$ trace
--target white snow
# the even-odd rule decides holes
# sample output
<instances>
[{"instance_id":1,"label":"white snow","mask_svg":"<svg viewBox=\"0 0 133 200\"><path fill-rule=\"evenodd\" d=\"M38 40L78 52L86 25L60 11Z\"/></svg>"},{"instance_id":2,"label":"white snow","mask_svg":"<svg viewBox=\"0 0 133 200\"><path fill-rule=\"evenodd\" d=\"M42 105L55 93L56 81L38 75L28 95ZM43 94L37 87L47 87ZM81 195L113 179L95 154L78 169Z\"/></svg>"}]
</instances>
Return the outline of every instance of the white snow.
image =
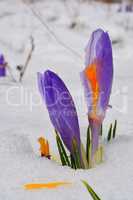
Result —
<instances>
[{"instance_id":1,"label":"white snow","mask_svg":"<svg viewBox=\"0 0 133 200\"><path fill-rule=\"evenodd\" d=\"M133 86L133 75L132 64L133 52L132 48L133 44L133 27L132 23L133 17L133 13L117 13L118 5L111 5L110 7L105 4L99 3L75 3L78 1L70 0L65 1L57 0L50 1L48 0L36 1L37 3L30 4L27 6L18 0L0 0L0 51L3 52L12 69L16 79L17 75L15 68L18 64L23 64L25 60L30 47L29 39L30 35L34 36L36 48L22 84L11 82L10 78L0 79L0 180L0 200L38 200L65 200L69 199L72 200L91 199L86 189L81 183L81 179L86 180L94 189L98 193L102 200L131 200L133 197L132 193L133 177L133 120L133 96L132 92ZM85 104L82 85L80 81L79 72L84 68L84 49L92 31L100 27L108 31L113 42L114 69L115 74L111 99L110 104L114 107L108 110L104 128L104 133L106 138L106 130L111 122L118 118L117 138L114 142L105 146L105 158L104 163L91 170L72 170L67 167L63 167L53 161L40 158L38 150L39 148L37 140L39 136L45 136L50 142L51 151L55 154L57 153L53 128L50 122L47 111L38 91L37 84L37 72L49 69L53 70L60 75L68 87L75 101L77 108L80 123L82 140L85 140L87 125L87 110ZM51 181L68 181L73 183L72 186L50 190L24 191L23 184L34 182L41 183ZM78 53L80 56L74 54L59 44L55 39L30 11L30 6L39 13L59 39ZM70 24L76 19L77 25L74 29L70 29Z\"/></svg>"}]
</instances>

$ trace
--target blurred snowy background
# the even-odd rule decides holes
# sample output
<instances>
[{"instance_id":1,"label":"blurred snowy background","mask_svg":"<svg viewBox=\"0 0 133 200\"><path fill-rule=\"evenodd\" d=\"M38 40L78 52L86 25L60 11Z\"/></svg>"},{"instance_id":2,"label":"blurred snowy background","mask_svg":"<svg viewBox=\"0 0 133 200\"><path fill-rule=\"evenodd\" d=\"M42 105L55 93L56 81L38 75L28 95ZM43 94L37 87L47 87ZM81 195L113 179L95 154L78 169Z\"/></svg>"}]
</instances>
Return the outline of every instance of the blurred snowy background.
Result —
<instances>
[{"instance_id":1,"label":"blurred snowy background","mask_svg":"<svg viewBox=\"0 0 133 200\"><path fill-rule=\"evenodd\" d=\"M0 170L1 174L0 179L0 199L5 200L27 200L31 199L65 200L69 198L71 200L91 199L84 187L81 187L80 179L86 179L94 188L99 193L103 200L132 200L133 168L133 152L132 148L133 144L133 104L133 71L132 67L133 63L133 10L132 2L112 2L111 0L101 1L77 0L32 0L28 1L14 0L0 0L0 50L4 55L12 70L13 75L18 81L18 73L15 67L24 63L30 48L30 37L34 37L35 49L33 55L24 77L22 83L16 83L12 82L10 76L6 78L0 79ZM90 36L91 32L98 28L101 28L109 32L112 41L114 62L114 78L113 89L110 103L113 108L108 110L104 128L104 133L106 137L106 128L116 119L118 119L118 137L115 142L106 148L105 163L89 171L84 171L80 170L76 172L67 168L63 168L54 162L39 158L37 138L42 135L49 139L52 152L56 155L57 150L55 145L55 141L53 128L50 123L47 111L40 97L37 86L37 72L51 69L60 75L68 87L75 101L78 113L81 130L81 136L83 141L85 141L87 125L87 110L85 104L82 85L81 84L79 74L84 67L84 50ZM37 182L56 181L58 180L66 180L74 182L73 186L69 188L63 188L53 191L44 191L29 192L23 190L23 184L30 182ZM130 5L130 9L127 9L127 5Z\"/></svg>"}]
</instances>

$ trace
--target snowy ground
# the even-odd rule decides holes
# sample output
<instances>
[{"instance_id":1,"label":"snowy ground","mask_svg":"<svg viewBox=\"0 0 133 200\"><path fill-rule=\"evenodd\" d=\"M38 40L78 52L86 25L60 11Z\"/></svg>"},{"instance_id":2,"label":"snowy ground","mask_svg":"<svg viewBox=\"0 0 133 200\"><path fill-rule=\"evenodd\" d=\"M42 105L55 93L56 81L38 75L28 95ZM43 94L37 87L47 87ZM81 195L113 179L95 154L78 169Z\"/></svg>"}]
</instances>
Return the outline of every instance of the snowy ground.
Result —
<instances>
[{"instance_id":1,"label":"snowy ground","mask_svg":"<svg viewBox=\"0 0 133 200\"><path fill-rule=\"evenodd\" d=\"M13 73L17 79L17 74L15 70L15 65L24 63L29 47L29 38L32 33L35 40L36 48L31 62L25 76L22 84L16 83L12 83L9 77L5 79L0 79L0 170L1 174L0 179L0 200L38 200L42 200L46 199L51 200L64 200L68 199L73 200L87 200L91 198L85 188L84 188L79 180L84 179L96 190L102 200L131 200L133 197L132 193L133 177L133 136L133 106L132 108L133 96L132 92L133 84L132 82L133 78L132 60L133 54L132 48L133 44L133 27L132 23L133 19L133 14L117 13L117 5L109 7L107 5L92 3L89 5L85 3L79 5L72 1L66 1L66 4L56 0L51 1L47 0L32 4L31 5L43 18L59 39L76 51L80 56L74 54L59 44L40 23L33 14L28 6L17 0L0 0L0 49L5 55L7 60L13 68ZM82 140L84 141L86 133L87 124L86 109L83 96L83 90L80 82L79 73L84 68L84 48L89 38L92 31L100 27L108 31L113 42L114 66L115 73L113 89L110 104L114 107L108 111L105 123L105 129L109 126L109 122L113 122L117 118L118 122L117 140L105 147L105 159L104 163L91 170L84 171L82 170L74 171L66 167L62 168L59 164L39 157L38 146L37 140L39 136L45 136L49 139L52 152L57 153L53 130L48 117L47 111L41 100L37 87L36 72L51 69L58 73L66 83L76 103L81 129ZM22 185L32 182L49 182L52 181L68 181L74 184L68 187L51 190L25 191ZM73 29L68 28L74 19L78 25Z\"/></svg>"}]
</instances>

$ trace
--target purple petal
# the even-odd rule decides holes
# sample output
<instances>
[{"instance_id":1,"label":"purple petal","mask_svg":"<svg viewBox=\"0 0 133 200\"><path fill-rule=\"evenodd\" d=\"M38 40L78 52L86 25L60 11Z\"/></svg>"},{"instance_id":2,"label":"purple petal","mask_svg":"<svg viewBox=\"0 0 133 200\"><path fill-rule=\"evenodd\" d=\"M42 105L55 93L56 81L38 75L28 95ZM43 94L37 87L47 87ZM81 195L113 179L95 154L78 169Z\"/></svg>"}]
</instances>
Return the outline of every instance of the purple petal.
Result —
<instances>
[{"instance_id":1,"label":"purple petal","mask_svg":"<svg viewBox=\"0 0 133 200\"><path fill-rule=\"evenodd\" d=\"M84 72L81 72L80 75L81 80L84 87L84 91L86 102L87 102L88 112L89 114L92 110L92 93L91 88L84 74Z\"/></svg>"},{"instance_id":2,"label":"purple petal","mask_svg":"<svg viewBox=\"0 0 133 200\"><path fill-rule=\"evenodd\" d=\"M98 80L100 87L99 86L100 91L99 104L99 109L101 108L104 114L107 109L109 102L110 95L112 87L113 75L113 64L112 51L111 42L109 37L107 33L103 33L99 41L99 45L97 47L97 52L99 63L97 69L97 74ZM100 47L101 44L101 51L99 51Z\"/></svg>"},{"instance_id":3,"label":"purple petal","mask_svg":"<svg viewBox=\"0 0 133 200\"><path fill-rule=\"evenodd\" d=\"M0 67L0 77L5 77L6 75L6 71L5 67L3 68Z\"/></svg>"},{"instance_id":4,"label":"purple petal","mask_svg":"<svg viewBox=\"0 0 133 200\"><path fill-rule=\"evenodd\" d=\"M3 65L5 62L4 56L1 54L0 57L0 65Z\"/></svg>"},{"instance_id":5,"label":"purple petal","mask_svg":"<svg viewBox=\"0 0 133 200\"><path fill-rule=\"evenodd\" d=\"M76 109L72 98L70 94L63 81L53 72L49 70L42 74L38 72L38 81L39 89L43 98L45 101L49 114L52 123L55 129L59 132L64 143L70 152L72 153L72 142L75 138L80 149L80 133L78 119Z\"/></svg>"}]
</instances>

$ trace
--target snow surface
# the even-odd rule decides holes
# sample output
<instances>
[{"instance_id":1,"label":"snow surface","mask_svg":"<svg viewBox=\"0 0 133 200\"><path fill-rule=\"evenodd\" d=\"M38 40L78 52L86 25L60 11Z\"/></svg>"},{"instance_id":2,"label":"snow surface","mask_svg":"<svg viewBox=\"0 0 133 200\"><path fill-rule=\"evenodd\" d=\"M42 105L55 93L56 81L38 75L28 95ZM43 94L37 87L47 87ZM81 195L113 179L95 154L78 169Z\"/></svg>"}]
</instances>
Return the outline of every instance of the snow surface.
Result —
<instances>
[{"instance_id":1,"label":"snow surface","mask_svg":"<svg viewBox=\"0 0 133 200\"><path fill-rule=\"evenodd\" d=\"M0 49L5 55L7 60L12 67L13 73L17 79L17 73L14 67L19 64L23 64L26 58L30 45L29 38L31 34L34 38L36 47L33 57L28 68L22 84L11 82L10 78L0 79L0 170L1 174L0 179L0 200L45 200L43 199L52 200L82 200L92 199L82 184L80 180L85 179L95 190L103 200L133 200L132 190L133 180L133 139L132 135L133 131L133 108L132 104L133 100L133 96L132 92L133 86L132 82L133 78L132 60L133 56L133 13L117 13L118 5L113 5L109 6L101 3L83 3L72 0L65 1L53 0L36 1L37 3L30 4L27 6L18 0L0 0ZM84 68L84 49L90 36L91 32L100 27L108 31L113 43L114 66L115 74L112 94L110 103L113 107L108 110L104 128L104 133L106 138L106 128L116 119L118 119L117 137L115 141L105 146L105 162L91 170L79 170L75 171L67 167L63 167L53 161L40 158L38 150L39 146L37 141L38 137L43 136L47 137L50 143L51 150L55 155L57 152L53 128L49 120L48 114L39 94L37 86L37 79L36 72L48 69L53 70L59 74L67 85L75 101L77 108L80 123L82 140L85 141L87 125L87 110L85 104L83 93L83 89L80 81L79 72ZM73 183L72 186L59 188L54 190L49 190L25 191L23 185L27 183L35 182L42 183L51 181L68 181ZM42 17L60 40L77 52L80 56L74 54L59 44L55 39L38 20L31 11L29 6L41 14ZM70 29L70 25L74 20L78 24L74 29Z\"/></svg>"}]
</instances>

